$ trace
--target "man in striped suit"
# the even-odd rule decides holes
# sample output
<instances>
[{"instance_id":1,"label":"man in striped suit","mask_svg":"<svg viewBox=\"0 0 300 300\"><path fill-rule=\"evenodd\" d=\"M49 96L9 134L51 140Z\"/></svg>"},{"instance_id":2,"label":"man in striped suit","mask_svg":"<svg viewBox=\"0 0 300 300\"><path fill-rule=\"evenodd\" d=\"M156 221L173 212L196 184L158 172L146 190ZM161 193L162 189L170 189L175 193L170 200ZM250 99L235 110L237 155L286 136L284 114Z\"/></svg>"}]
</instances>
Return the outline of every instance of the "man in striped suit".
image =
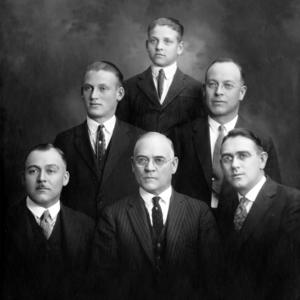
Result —
<instances>
[{"instance_id":1,"label":"man in striped suit","mask_svg":"<svg viewBox=\"0 0 300 300\"><path fill-rule=\"evenodd\" d=\"M132 161L132 168L139 186L139 191L135 194L122 199L104 210L97 227L92 262L92 266L98 292L104 294L105 299L185 299L198 299L202 297L206 299L218 299L219 269L221 265L220 244L215 221L207 205L203 202L178 193L171 186L172 175L177 171L178 159L174 154L172 142L165 136L156 132L150 132L141 136L135 146Z\"/></svg>"}]
</instances>

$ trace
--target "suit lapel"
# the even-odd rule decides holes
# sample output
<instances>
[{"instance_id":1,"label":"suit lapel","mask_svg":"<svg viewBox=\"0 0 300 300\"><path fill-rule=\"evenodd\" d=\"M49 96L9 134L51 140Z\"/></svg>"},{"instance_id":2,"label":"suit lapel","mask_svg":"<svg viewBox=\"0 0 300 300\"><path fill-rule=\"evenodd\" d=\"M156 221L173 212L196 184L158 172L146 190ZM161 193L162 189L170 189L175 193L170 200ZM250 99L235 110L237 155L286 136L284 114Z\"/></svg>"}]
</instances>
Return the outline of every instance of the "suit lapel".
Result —
<instances>
[{"instance_id":1,"label":"suit lapel","mask_svg":"<svg viewBox=\"0 0 300 300\"><path fill-rule=\"evenodd\" d=\"M75 149L79 152L81 156L88 166L94 173L97 177L99 180L99 173L97 170L94 158L94 154L90 141L88 134L88 130L87 123L85 122L80 126L76 128L75 137L75 142L74 140L75 145Z\"/></svg>"},{"instance_id":2,"label":"suit lapel","mask_svg":"<svg viewBox=\"0 0 300 300\"><path fill-rule=\"evenodd\" d=\"M153 81L151 67L149 67L146 71L139 75L139 80L137 83L138 87L146 94L148 100L155 106L160 109L161 106L159 102L157 92Z\"/></svg>"},{"instance_id":3,"label":"suit lapel","mask_svg":"<svg viewBox=\"0 0 300 300\"><path fill-rule=\"evenodd\" d=\"M122 153L128 149L129 145L128 131L122 124L118 119L116 122L116 124L111 138L108 155L106 160L104 169L102 177L102 185L105 184L106 180L108 179L110 175L118 165L119 161L122 157Z\"/></svg>"},{"instance_id":4,"label":"suit lapel","mask_svg":"<svg viewBox=\"0 0 300 300\"><path fill-rule=\"evenodd\" d=\"M209 130L208 123L207 119L203 119L203 122L196 122L193 129L194 133L192 137L193 139L193 144L195 148L195 151L197 155L204 173L208 186L211 186L212 168L210 142Z\"/></svg>"},{"instance_id":5,"label":"suit lapel","mask_svg":"<svg viewBox=\"0 0 300 300\"><path fill-rule=\"evenodd\" d=\"M142 200L143 201L138 194L132 198L129 202L128 209L128 215L130 220L132 224L133 229L137 236L138 240L139 240L141 245L150 261L154 264L154 257L153 253L152 240L149 227L145 208L144 209Z\"/></svg>"},{"instance_id":6,"label":"suit lapel","mask_svg":"<svg viewBox=\"0 0 300 300\"><path fill-rule=\"evenodd\" d=\"M182 249L183 247L179 248L182 244L179 239L182 237L182 231L183 223L185 215L185 210L184 199L179 196L174 190L171 198L169 210L167 220L166 245L166 260L173 263L180 254L179 249Z\"/></svg>"},{"instance_id":7,"label":"suit lapel","mask_svg":"<svg viewBox=\"0 0 300 300\"><path fill-rule=\"evenodd\" d=\"M256 229L261 227L261 222L266 214L268 213L269 209L272 204L274 195L276 194L276 184L268 178L267 181L262 188L258 195L249 212L241 230L240 235L239 243L238 247L249 238L249 237Z\"/></svg>"},{"instance_id":8,"label":"suit lapel","mask_svg":"<svg viewBox=\"0 0 300 300\"><path fill-rule=\"evenodd\" d=\"M183 90L185 86L184 79L185 75L177 68L177 69L170 87L162 105L163 109L164 108L169 104L170 104L175 97Z\"/></svg>"}]
</instances>

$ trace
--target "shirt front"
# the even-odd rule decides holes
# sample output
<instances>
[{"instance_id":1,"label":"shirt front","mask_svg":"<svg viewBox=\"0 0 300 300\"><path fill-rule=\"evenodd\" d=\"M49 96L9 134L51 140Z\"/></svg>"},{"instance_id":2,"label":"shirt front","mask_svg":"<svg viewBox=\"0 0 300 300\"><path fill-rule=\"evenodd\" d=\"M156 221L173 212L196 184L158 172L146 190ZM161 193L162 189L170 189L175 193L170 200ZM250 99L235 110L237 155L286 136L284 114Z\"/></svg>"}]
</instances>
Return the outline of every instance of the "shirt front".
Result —
<instances>
[{"instance_id":1,"label":"shirt front","mask_svg":"<svg viewBox=\"0 0 300 300\"><path fill-rule=\"evenodd\" d=\"M152 198L156 196L160 197L159 204L161 207L162 212L163 216L163 224L165 225L167 218L172 192L172 188L171 186L161 193L162 194L156 195L152 194L146 191L142 188L140 186L139 191L140 195L143 200L149 215L150 219L151 225L153 225L152 216L152 211L153 205Z\"/></svg>"},{"instance_id":2,"label":"shirt front","mask_svg":"<svg viewBox=\"0 0 300 300\"><path fill-rule=\"evenodd\" d=\"M108 146L111 139L116 122L116 119L115 114L113 117L106 121L102 124L104 126L105 145L105 149L107 149ZM87 116L87 123L89 136L92 147L95 153L95 147L97 135L97 131L98 127L100 124Z\"/></svg>"},{"instance_id":3,"label":"shirt front","mask_svg":"<svg viewBox=\"0 0 300 300\"><path fill-rule=\"evenodd\" d=\"M175 74L177 69L177 64L176 62L166 67L162 67L154 66L154 65L151 67L153 80L156 89L157 91L157 82L160 68L164 70L165 78L163 88L163 92L161 96L160 102L161 104L163 103L165 99L169 89L171 85Z\"/></svg>"},{"instance_id":4,"label":"shirt front","mask_svg":"<svg viewBox=\"0 0 300 300\"><path fill-rule=\"evenodd\" d=\"M29 196L27 196L26 201L26 205L29 210L33 215L38 225L40 225L41 221L41 218L44 212L47 210L49 211L52 220L51 227L52 230L54 226L59 212L61 207L60 205L60 201L57 202L51 206L47 208L41 206L31 200Z\"/></svg>"},{"instance_id":5,"label":"shirt front","mask_svg":"<svg viewBox=\"0 0 300 300\"><path fill-rule=\"evenodd\" d=\"M248 198L246 199L250 201L247 201L246 208L246 210L248 214L250 210L257 197L257 196L265 182L266 182L266 178L264 175L255 186L245 195L244 196L239 193L238 194L239 201L240 201L242 197Z\"/></svg>"},{"instance_id":6,"label":"shirt front","mask_svg":"<svg viewBox=\"0 0 300 300\"><path fill-rule=\"evenodd\" d=\"M236 117L229 122L225 123L226 124L221 124L216 121L209 116L208 117L209 130L210 138L211 159L212 163L213 161L213 157L214 149L217 139L219 135L219 126L223 125L225 129L225 136L233 129L234 129L238 119L238 114ZM218 207L218 203L219 201L218 196L216 193L212 193L211 198L211 206L212 208L216 208Z\"/></svg>"},{"instance_id":7,"label":"shirt front","mask_svg":"<svg viewBox=\"0 0 300 300\"><path fill-rule=\"evenodd\" d=\"M215 144L219 135L219 126L223 125L225 129L225 136L233 129L234 129L238 119L238 114L236 117L229 122L224 124L221 124L216 121L209 116L208 117L209 128L210 136L211 159L213 160L213 156Z\"/></svg>"}]
</instances>

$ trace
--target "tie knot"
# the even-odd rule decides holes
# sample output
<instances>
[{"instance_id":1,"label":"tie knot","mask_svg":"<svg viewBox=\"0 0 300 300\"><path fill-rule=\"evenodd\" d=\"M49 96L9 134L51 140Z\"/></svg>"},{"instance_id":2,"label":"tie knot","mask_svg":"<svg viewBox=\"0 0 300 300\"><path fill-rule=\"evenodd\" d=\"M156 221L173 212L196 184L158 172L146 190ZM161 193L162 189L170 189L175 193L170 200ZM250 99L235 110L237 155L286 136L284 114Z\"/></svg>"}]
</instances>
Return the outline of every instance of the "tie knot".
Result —
<instances>
[{"instance_id":1,"label":"tie knot","mask_svg":"<svg viewBox=\"0 0 300 300\"><path fill-rule=\"evenodd\" d=\"M164 77L165 75L164 71L165 70L161 69L159 71L159 77Z\"/></svg>"},{"instance_id":2,"label":"tie knot","mask_svg":"<svg viewBox=\"0 0 300 300\"><path fill-rule=\"evenodd\" d=\"M243 206L247 205L247 202L248 204L250 200L243 196L243 197L240 198L240 205L245 205Z\"/></svg>"},{"instance_id":3,"label":"tie knot","mask_svg":"<svg viewBox=\"0 0 300 300\"><path fill-rule=\"evenodd\" d=\"M220 125L218 128L219 134L222 134L220 133L224 134L225 132L225 126L224 125Z\"/></svg>"},{"instance_id":4,"label":"tie knot","mask_svg":"<svg viewBox=\"0 0 300 300\"><path fill-rule=\"evenodd\" d=\"M156 196L152 198L152 201L154 206L158 206L159 204L160 197Z\"/></svg>"},{"instance_id":5,"label":"tie knot","mask_svg":"<svg viewBox=\"0 0 300 300\"><path fill-rule=\"evenodd\" d=\"M50 222L52 219L50 214L48 210L45 210L41 217L41 222Z\"/></svg>"}]
</instances>

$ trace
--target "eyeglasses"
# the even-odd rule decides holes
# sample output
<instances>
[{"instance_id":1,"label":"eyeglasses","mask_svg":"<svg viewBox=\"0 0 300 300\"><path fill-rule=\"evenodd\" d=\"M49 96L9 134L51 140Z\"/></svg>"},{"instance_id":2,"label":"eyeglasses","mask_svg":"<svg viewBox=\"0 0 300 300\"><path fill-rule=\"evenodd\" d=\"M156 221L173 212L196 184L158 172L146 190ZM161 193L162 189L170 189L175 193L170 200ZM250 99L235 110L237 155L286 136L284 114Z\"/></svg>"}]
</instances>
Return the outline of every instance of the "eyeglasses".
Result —
<instances>
[{"instance_id":1,"label":"eyeglasses","mask_svg":"<svg viewBox=\"0 0 300 300\"><path fill-rule=\"evenodd\" d=\"M207 83L206 81L206 86L210 89L212 89L217 90L219 87L220 86L226 90L231 90L237 87L238 86L230 82L220 83L213 81L208 81Z\"/></svg>"},{"instance_id":2,"label":"eyeglasses","mask_svg":"<svg viewBox=\"0 0 300 300\"><path fill-rule=\"evenodd\" d=\"M144 167L149 164L150 160L148 157L141 156L137 156L132 158L136 165L142 167ZM171 159L167 159L164 157L156 156L152 158L152 163L157 167L161 167L169 161L173 160Z\"/></svg>"}]
</instances>

